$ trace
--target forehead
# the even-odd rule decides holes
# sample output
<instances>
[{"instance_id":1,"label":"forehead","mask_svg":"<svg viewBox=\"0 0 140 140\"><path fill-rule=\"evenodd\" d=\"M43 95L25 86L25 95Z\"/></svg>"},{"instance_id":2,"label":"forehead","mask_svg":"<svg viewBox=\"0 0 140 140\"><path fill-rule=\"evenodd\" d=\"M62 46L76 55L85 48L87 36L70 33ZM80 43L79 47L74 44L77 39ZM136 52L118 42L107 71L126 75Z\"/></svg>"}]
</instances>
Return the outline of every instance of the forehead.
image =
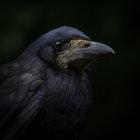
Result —
<instances>
[{"instance_id":1,"label":"forehead","mask_svg":"<svg viewBox=\"0 0 140 140\"><path fill-rule=\"evenodd\" d=\"M42 37L49 39L48 40L50 41L48 42L53 42L59 40L65 40L66 41L74 37L80 37L88 40L92 40L82 32L74 28L70 27L61 27L56 29L55 29L49 32Z\"/></svg>"}]
</instances>

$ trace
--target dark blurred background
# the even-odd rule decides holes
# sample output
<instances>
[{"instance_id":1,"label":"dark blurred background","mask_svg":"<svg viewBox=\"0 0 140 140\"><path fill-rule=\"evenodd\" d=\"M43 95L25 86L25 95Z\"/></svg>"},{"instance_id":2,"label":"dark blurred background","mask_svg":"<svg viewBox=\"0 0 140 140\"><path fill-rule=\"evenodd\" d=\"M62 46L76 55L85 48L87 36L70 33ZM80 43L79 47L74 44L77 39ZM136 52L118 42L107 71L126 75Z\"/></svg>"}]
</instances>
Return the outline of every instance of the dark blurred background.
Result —
<instances>
[{"instance_id":1,"label":"dark blurred background","mask_svg":"<svg viewBox=\"0 0 140 140\"><path fill-rule=\"evenodd\" d=\"M75 27L83 31L94 40L100 42L105 43L112 47L115 51L116 55L107 57L91 65L93 92L93 104L92 113L86 127L80 140L92 139L97 140L108 140L129 139L127 138L136 139L139 135L140 131L139 128L140 123L139 108L140 110L139 101L139 77L140 67L139 63L140 59L140 34L139 30L140 24L139 20L140 16L138 11L140 6L134 1L107 1L109 0L104 1L96 0L83 2L78 0L72 1L55 1L38 2L40 1L24 2L20 1L20 4L13 1L13 3L0 4L0 65L14 59L31 43L38 37L52 29L64 25Z\"/></svg>"}]
</instances>

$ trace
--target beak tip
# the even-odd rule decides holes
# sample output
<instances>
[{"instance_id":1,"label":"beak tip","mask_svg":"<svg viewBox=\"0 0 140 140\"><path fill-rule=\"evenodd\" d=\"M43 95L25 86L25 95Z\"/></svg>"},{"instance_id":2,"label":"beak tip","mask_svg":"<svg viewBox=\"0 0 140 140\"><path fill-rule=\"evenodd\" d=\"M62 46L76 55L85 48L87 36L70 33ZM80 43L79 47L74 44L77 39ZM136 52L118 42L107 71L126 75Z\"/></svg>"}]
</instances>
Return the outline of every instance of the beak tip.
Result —
<instances>
[{"instance_id":1,"label":"beak tip","mask_svg":"<svg viewBox=\"0 0 140 140\"><path fill-rule=\"evenodd\" d=\"M93 47L97 49L95 50L97 50L103 54L104 53L108 54L112 53L110 54L115 54L115 51L109 46L105 44L97 42L91 42L91 46L95 46Z\"/></svg>"},{"instance_id":2,"label":"beak tip","mask_svg":"<svg viewBox=\"0 0 140 140\"><path fill-rule=\"evenodd\" d=\"M112 48L110 52L111 52L114 56L115 52Z\"/></svg>"}]
</instances>

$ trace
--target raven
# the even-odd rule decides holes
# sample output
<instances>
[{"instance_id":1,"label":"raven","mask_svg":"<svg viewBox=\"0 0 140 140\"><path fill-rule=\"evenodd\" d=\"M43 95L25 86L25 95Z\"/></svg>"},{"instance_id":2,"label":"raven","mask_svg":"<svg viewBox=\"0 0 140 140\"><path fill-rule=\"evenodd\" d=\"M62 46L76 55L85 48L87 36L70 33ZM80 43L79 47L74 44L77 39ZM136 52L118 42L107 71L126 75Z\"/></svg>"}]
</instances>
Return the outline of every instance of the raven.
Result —
<instances>
[{"instance_id":1,"label":"raven","mask_svg":"<svg viewBox=\"0 0 140 140\"><path fill-rule=\"evenodd\" d=\"M101 43L91 41L91 39L82 32L72 27L64 26L53 30L45 34L38 39L33 43L15 60L4 65L0 66L0 140L33 139L41 139L52 140L59 139L63 140L76 139L84 124L86 119L87 114L92 103L91 99L91 95L90 78L88 70L88 65L92 62L101 57L107 54L114 53L113 49L106 45Z\"/></svg>"}]
</instances>

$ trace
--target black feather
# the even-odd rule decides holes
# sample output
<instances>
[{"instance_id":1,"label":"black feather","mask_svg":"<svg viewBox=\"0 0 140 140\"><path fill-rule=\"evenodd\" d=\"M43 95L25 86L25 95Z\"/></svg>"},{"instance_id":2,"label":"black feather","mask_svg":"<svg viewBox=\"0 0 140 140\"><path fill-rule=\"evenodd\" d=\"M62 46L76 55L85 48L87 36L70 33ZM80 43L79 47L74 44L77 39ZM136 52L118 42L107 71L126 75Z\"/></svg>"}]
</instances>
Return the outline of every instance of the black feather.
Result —
<instances>
[{"instance_id":1,"label":"black feather","mask_svg":"<svg viewBox=\"0 0 140 140\"><path fill-rule=\"evenodd\" d=\"M78 30L71 27L62 27L49 32L38 39L31 45L25 51L21 56L14 61L6 65L0 67L0 140L17 139L49 139L53 140L54 139L74 139L80 130L85 121L86 116L91 105L90 84L89 79L86 74L84 76L83 74L73 70L65 70L59 69L52 67L47 63L45 61L52 63L52 59L54 56L54 50L48 48L53 45L57 40L64 40L66 41L70 39L74 36L79 36L83 38L89 39L88 37Z\"/></svg>"}]
</instances>

